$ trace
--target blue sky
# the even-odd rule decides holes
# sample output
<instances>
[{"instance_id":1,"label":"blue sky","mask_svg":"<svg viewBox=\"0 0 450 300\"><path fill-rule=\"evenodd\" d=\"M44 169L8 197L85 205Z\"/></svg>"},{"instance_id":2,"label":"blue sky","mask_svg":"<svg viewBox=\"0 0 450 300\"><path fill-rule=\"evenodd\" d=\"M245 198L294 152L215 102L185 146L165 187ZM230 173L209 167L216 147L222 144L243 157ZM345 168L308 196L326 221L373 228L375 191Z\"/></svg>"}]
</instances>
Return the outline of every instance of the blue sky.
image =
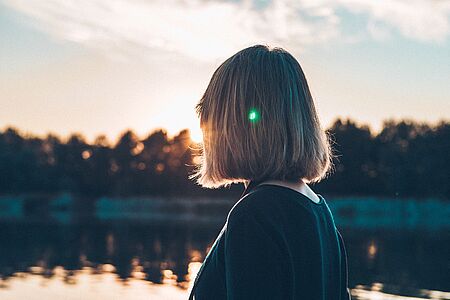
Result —
<instances>
[{"instance_id":1,"label":"blue sky","mask_svg":"<svg viewBox=\"0 0 450 300\"><path fill-rule=\"evenodd\" d=\"M336 117L349 117L361 123L367 123L375 130L379 129L383 120L407 118L430 122L450 118L450 1L289 0L271 1L201 1L81 0L77 1L67 0L0 0L0 111L0 128L14 126L26 132L44 134L50 131L64 136L75 131L83 133L90 139L103 132L113 139L128 127L143 135L158 127L166 128L171 134L188 127L198 139L199 130L194 107L206 87L213 72L222 61L244 47L259 43L284 47L298 59L307 77L324 127L329 126Z\"/></svg>"}]
</instances>

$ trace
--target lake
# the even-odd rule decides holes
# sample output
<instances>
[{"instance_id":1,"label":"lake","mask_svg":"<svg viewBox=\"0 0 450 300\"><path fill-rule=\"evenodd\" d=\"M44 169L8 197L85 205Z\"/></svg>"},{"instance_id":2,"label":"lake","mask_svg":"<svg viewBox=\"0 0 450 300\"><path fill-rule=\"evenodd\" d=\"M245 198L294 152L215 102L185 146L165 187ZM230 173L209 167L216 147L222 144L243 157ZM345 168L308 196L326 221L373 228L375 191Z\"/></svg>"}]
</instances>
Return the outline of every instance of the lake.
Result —
<instances>
[{"instance_id":1,"label":"lake","mask_svg":"<svg viewBox=\"0 0 450 300\"><path fill-rule=\"evenodd\" d=\"M156 220L142 217L121 219L105 213L79 221L60 221L66 218L25 219L21 218L10 219L0 218L0 299L45 299L49 300L70 299L187 299L188 290L205 256L223 225L226 215L221 214L222 221L194 222L173 219L164 221L162 217ZM363 226L357 205L351 210L348 203L342 209L328 201L333 211L337 225L344 238L349 258L349 283L354 299L450 299L450 232L446 226L420 226L426 221L412 213L416 226L409 220L400 222L409 225L393 227L390 218L378 218L380 226L375 226L373 218L366 218L369 225ZM429 224L447 224L449 220L434 220L430 219ZM385 215L397 217L397 213L385 209Z\"/></svg>"}]
</instances>

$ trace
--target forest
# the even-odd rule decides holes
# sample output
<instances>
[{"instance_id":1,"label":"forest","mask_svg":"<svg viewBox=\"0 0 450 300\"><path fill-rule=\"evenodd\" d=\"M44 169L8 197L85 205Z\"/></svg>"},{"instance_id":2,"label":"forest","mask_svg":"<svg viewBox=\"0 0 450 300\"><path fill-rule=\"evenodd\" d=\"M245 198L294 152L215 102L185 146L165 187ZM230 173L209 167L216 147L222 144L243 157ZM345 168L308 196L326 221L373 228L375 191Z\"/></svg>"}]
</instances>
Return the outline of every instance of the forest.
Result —
<instances>
[{"instance_id":1,"label":"forest","mask_svg":"<svg viewBox=\"0 0 450 300\"><path fill-rule=\"evenodd\" d=\"M157 129L141 139L131 130L124 131L113 144L103 135L98 136L93 143L88 143L83 135L74 133L64 139L54 134L47 134L44 138L22 133L15 127L6 127L0 134L0 195L17 194L51 194L66 192L85 197L163 195L171 196L238 195L242 192L242 186L236 185L226 188L206 190L187 178L193 171L198 152L199 144L192 142L188 128L181 131L170 139L165 129ZM331 138L335 156L333 172L323 181L311 185L314 190L325 195L370 195L382 197L425 198L433 197L450 200L450 122L442 121L434 125L408 120L385 120L380 132L374 134L368 125L358 124L350 119L336 119L327 132Z\"/></svg>"}]
</instances>

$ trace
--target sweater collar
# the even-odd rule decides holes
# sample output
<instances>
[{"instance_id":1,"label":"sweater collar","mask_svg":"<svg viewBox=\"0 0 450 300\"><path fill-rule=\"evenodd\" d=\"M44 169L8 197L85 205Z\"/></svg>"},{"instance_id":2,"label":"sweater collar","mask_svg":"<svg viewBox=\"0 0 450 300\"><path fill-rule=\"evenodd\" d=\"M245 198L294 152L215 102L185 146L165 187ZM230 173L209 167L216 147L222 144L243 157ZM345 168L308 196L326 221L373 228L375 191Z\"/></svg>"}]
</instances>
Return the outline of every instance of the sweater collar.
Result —
<instances>
[{"instance_id":1,"label":"sweater collar","mask_svg":"<svg viewBox=\"0 0 450 300\"><path fill-rule=\"evenodd\" d=\"M250 180L248 185L244 190L240 197L241 198L242 198L246 195L252 190L260 183L264 180Z\"/></svg>"}]
</instances>

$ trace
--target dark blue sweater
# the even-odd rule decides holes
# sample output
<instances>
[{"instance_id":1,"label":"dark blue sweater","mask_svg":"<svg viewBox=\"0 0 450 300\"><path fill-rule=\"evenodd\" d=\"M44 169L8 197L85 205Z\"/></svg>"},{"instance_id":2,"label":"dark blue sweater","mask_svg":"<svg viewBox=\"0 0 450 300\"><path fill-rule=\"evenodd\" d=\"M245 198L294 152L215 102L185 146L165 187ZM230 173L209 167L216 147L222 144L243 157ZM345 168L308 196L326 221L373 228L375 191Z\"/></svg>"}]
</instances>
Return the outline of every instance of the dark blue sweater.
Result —
<instances>
[{"instance_id":1,"label":"dark blue sweater","mask_svg":"<svg viewBox=\"0 0 450 300\"><path fill-rule=\"evenodd\" d=\"M301 193L286 187L269 184L263 184L256 187L256 182L250 182L239 200L230 211L225 224L204 261L196 277L189 299L202 300L257 300L265 299L302 300L343 300L351 299L347 281L347 259L343 240L335 225L331 212L324 198L319 194L320 202L315 203Z\"/></svg>"}]
</instances>

